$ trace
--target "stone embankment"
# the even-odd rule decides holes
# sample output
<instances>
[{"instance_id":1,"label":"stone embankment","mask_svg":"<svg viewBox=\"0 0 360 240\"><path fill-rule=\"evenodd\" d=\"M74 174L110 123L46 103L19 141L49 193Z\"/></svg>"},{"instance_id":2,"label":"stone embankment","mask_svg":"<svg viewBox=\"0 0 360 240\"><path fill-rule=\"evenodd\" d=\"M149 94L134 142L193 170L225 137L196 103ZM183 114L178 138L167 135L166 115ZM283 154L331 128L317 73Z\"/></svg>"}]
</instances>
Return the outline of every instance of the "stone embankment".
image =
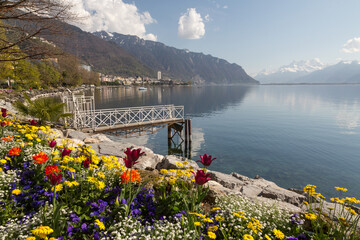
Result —
<instances>
[{"instance_id":1,"label":"stone embankment","mask_svg":"<svg viewBox=\"0 0 360 240\"><path fill-rule=\"evenodd\" d=\"M306 195L293 191L282 188L278 186L273 182L264 179L260 177L250 178L237 173L227 174L209 170L211 180L207 183L210 189L210 197L215 197L216 195L229 194L234 194L243 196L259 202L264 202L276 205L282 209L286 209L293 212L302 212L302 203L307 200ZM145 153L134 167L143 170L152 171L156 173L161 169L181 169L174 162L184 162L186 159L195 170L200 168L196 162L183 157L170 155L165 156L156 154L149 148L124 143L114 142L102 134L94 134L92 135L78 131L72 130L66 130L64 133L57 129L57 141L60 142L62 138L66 137L74 140L74 145L81 144L89 144L95 150L97 154L104 155L112 155L121 158L125 156L124 152L128 147L141 148Z\"/></svg>"}]
</instances>

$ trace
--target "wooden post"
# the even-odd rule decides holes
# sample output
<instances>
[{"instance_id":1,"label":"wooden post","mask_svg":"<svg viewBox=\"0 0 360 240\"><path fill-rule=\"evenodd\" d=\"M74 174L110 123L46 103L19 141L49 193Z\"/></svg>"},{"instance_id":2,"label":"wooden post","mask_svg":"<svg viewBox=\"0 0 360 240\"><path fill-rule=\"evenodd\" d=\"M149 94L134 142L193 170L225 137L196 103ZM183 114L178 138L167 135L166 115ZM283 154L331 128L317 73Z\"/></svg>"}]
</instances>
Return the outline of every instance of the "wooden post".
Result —
<instances>
[{"instance_id":1,"label":"wooden post","mask_svg":"<svg viewBox=\"0 0 360 240\"><path fill-rule=\"evenodd\" d=\"M185 136L184 135L185 143L185 147L187 145L188 139L188 123L187 125L188 121L189 120L185 119L185 134L184 132Z\"/></svg>"},{"instance_id":2,"label":"wooden post","mask_svg":"<svg viewBox=\"0 0 360 240\"><path fill-rule=\"evenodd\" d=\"M171 140L172 138L172 133L171 126L172 125L168 124L168 139Z\"/></svg>"},{"instance_id":3,"label":"wooden post","mask_svg":"<svg viewBox=\"0 0 360 240\"><path fill-rule=\"evenodd\" d=\"M189 138L189 142L192 142L191 129L191 119L188 119L188 126Z\"/></svg>"}]
</instances>

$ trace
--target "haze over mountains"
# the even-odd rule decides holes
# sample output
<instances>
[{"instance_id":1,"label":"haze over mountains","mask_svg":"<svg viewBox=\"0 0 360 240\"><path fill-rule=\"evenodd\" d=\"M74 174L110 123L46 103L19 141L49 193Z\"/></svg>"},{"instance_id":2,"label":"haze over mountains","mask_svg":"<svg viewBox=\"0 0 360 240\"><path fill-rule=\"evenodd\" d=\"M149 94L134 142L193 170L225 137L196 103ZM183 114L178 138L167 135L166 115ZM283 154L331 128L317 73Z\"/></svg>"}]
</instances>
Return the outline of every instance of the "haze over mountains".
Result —
<instances>
[{"instance_id":1,"label":"haze over mountains","mask_svg":"<svg viewBox=\"0 0 360 240\"><path fill-rule=\"evenodd\" d=\"M303 83L312 84L319 83L323 84L330 83L360 83L360 61L341 61L334 65L327 65L323 63L318 59L313 59L313 60L293 62L290 65L284 66L275 71L271 72L263 71L257 74L254 78L258 80L262 83Z\"/></svg>"}]
</instances>

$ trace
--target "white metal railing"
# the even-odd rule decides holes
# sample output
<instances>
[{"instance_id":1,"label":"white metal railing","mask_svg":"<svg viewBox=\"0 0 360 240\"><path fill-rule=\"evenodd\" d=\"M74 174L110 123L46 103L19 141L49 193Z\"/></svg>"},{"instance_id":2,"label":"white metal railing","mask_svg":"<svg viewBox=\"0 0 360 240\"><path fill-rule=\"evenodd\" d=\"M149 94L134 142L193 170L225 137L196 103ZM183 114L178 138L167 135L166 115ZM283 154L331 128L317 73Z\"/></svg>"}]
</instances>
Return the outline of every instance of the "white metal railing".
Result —
<instances>
[{"instance_id":1,"label":"white metal railing","mask_svg":"<svg viewBox=\"0 0 360 240\"><path fill-rule=\"evenodd\" d=\"M99 127L104 127L125 126L136 123L140 124L144 123L151 123L156 121L178 119L184 119L184 106L164 105L160 105L156 106L149 106L139 107L123 108L105 109L97 110L75 111L74 113L72 126L76 128L90 128L95 129Z\"/></svg>"}]
</instances>

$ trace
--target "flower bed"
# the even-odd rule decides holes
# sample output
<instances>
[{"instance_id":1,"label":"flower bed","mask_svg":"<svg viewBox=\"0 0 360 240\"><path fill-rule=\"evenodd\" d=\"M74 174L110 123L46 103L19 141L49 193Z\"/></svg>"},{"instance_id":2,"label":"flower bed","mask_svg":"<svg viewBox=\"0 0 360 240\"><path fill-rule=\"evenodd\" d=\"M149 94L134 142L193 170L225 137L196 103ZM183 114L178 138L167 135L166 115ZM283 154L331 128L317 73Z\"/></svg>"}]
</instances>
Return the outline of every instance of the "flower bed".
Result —
<instances>
[{"instance_id":1,"label":"flower bed","mask_svg":"<svg viewBox=\"0 0 360 240\"><path fill-rule=\"evenodd\" d=\"M0 123L0 239L50 239L232 239L359 239L357 223L359 219L355 205L360 202L354 198L336 198L332 199L337 209L330 209L330 213L325 213L323 196L315 191L315 186L309 185L304 188L310 197L307 203L308 209L306 214L294 214L270 205L255 203L240 196L226 196L218 197L215 203L206 202L206 197L209 190L205 185L210 179L205 167L195 173L187 161L176 163L185 170L171 169L162 169L156 180L149 183L133 166L141 160L141 149L126 149L124 159L119 159L113 156L98 156L89 145L76 146L69 138L57 143L52 137L52 131L49 127L37 126L33 120L30 125L19 122L3 108ZM204 154L198 162L207 167L216 159ZM336 188L342 193L346 189Z\"/></svg>"}]
</instances>

